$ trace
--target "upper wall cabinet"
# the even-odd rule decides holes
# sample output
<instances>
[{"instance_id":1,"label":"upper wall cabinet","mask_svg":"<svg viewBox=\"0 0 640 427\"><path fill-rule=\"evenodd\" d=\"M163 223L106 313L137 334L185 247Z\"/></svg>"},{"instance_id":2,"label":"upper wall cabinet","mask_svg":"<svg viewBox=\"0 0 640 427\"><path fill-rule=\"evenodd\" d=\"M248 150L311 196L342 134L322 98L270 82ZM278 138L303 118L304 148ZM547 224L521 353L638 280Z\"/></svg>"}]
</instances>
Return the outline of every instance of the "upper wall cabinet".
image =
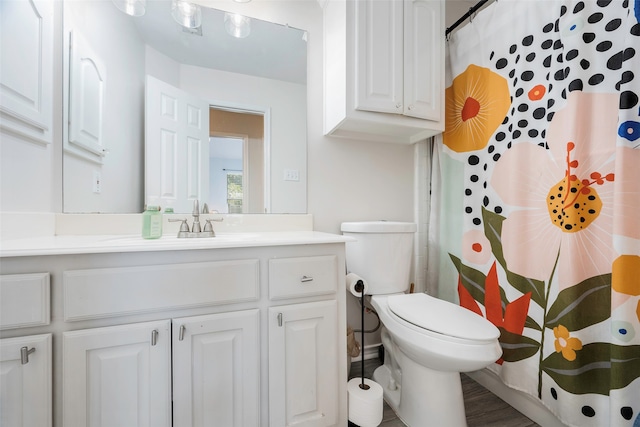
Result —
<instances>
[{"instance_id":1,"label":"upper wall cabinet","mask_svg":"<svg viewBox=\"0 0 640 427\"><path fill-rule=\"evenodd\" d=\"M442 132L444 127L444 5L442 0L327 0L324 5L324 32L325 42L324 63L325 79L324 132L328 135L383 142L405 143L410 144Z\"/></svg>"},{"instance_id":2,"label":"upper wall cabinet","mask_svg":"<svg viewBox=\"0 0 640 427\"><path fill-rule=\"evenodd\" d=\"M23 1L0 1L0 128L5 132L9 132L39 143L48 144L52 142L52 92L53 58L53 2L48 0L27 0Z\"/></svg>"}]
</instances>

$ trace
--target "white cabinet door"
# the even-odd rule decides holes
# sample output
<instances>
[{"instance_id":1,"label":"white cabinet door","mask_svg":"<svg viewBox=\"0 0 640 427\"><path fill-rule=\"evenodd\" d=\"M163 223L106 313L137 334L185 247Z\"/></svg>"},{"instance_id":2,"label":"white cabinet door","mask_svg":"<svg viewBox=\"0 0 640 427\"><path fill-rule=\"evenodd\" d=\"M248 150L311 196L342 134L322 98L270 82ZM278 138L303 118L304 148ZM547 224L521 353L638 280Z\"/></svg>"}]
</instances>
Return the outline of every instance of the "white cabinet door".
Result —
<instances>
[{"instance_id":1,"label":"white cabinet door","mask_svg":"<svg viewBox=\"0 0 640 427\"><path fill-rule=\"evenodd\" d=\"M259 425L260 377L259 309L193 317L173 320L173 347L174 427L247 427Z\"/></svg>"},{"instance_id":2,"label":"white cabinet door","mask_svg":"<svg viewBox=\"0 0 640 427\"><path fill-rule=\"evenodd\" d=\"M441 97L442 60L442 46L441 15L443 7L441 1L427 0L404 0L404 105L403 114L408 116L436 121L441 119Z\"/></svg>"},{"instance_id":3,"label":"white cabinet door","mask_svg":"<svg viewBox=\"0 0 640 427\"><path fill-rule=\"evenodd\" d=\"M170 329L170 320L159 321L74 331L63 333L63 426L68 427L109 427L118 426L141 427L167 427L171 426Z\"/></svg>"},{"instance_id":4,"label":"white cabinet door","mask_svg":"<svg viewBox=\"0 0 640 427\"><path fill-rule=\"evenodd\" d=\"M47 144L52 142L53 71L54 31L54 2L45 0L28 0L24 1L0 1L0 38L2 45L0 52L0 127L36 142Z\"/></svg>"},{"instance_id":5,"label":"white cabinet door","mask_svg":"<svg viewBox=\"0 0 640 427\"><path fill-rule=\"evenodd\" d=\"M338 424L339 387L345 387L338 374L339 358L344 358L343 354L338 354L337 301L331 300L269 308L269 407L271 427L296 426L306 427L333 426Z\"/></svg>"},{"instance_id":6,"label":"white cabinet door","mask_svg":"<svg viewBox=\"0 0 640 427\"><path fill-rule=\"evenodd\" d=\"M0 426L22 427L33 426L44 427L52 425L52 347L51 334L38 335L4 339L0 340ZM21 353L27 353L25 357L21 357Z\"/></svg>"},{"instance_id":7,"label":"white cabinet door","mask_svg":"<svg viewBox=\"0 0 640 427\"><path fill-rule=\"evenodd\" d=\"M355 2L356 12L356 109L370 111L401 114L403 110L403 7L402 1L386 0L364 0Z\"/></svg>"}]
</instances>

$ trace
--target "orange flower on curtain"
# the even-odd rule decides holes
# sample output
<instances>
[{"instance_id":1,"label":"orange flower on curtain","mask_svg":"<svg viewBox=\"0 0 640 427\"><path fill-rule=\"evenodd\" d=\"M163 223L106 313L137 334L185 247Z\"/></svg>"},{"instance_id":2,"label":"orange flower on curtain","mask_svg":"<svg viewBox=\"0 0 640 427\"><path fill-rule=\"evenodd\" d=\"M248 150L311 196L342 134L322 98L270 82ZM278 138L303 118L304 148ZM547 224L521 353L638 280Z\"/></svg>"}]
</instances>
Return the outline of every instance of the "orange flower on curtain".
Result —
<instances>
[{"instance_id":1,"label":"orange flower on curtain","mask_svg":"<svg viewBox=\"0 0 640 427\"><path fill-rule=\"evenodd\" d=\"M457 152L467 152L481 149L486 146L491 136L502 122L511 104L510 95L507 82L503 77L487 68L471 64L465 71L454 78L451 86L445 90L445 130L443 136L443 143L451 149Z\"/></svg>"}]
</instances>

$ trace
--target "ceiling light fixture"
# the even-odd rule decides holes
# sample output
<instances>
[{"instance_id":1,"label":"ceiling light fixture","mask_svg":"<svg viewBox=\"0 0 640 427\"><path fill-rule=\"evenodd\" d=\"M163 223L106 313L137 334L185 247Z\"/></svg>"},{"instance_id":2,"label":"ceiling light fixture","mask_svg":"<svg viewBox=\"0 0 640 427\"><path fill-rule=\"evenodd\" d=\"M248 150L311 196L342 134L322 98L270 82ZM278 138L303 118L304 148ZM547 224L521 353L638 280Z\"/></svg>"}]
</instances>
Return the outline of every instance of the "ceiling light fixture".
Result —
<instances>
[{"instance_id":1,"label":"ceiling light fixture","mask_svg":"<svg viewBox=\"0 0 640 427\"><path fill-rule=\"evenodd\" d=\"M141 16L145 14L146 8L146 0L112 0L116 7L123 12L131 16Z\"/></svg>"},{"instance_id":2,"label":"ceiling light fixture","mask_svg":"<svg viewBox=\"0 0 640 427\"><path fill-rule=\"evenodd\" d=\"M250 18L248 17L233 13L226 12L224 16L225 30L226 28L227 33L237 38L243 38L247 37L250 33Z\"/></svg>"},{"instance_id":3,"label":"ceiling light fixture","mask_svg":"<svg viewBox=\"0 0 640 427\"><path fill-rule=\"evenodd\" d=\"M202 14L200 6L183 0L172 0L172 10L171 12L172 16L177 23L187 28L197 28L201 26L202 20Z\"/></svg>"}]
</instances>

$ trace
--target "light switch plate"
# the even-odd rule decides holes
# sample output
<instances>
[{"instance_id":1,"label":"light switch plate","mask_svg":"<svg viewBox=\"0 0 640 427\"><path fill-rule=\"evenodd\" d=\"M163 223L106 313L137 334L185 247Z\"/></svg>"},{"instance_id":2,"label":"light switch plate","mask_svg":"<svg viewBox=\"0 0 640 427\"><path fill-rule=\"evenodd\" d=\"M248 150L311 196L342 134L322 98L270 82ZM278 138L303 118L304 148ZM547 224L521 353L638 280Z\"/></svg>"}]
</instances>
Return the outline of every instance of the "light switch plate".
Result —
<instances>
[{"instance_id":1,"label":"light switch plate","mask_svg":"<svg viewBox=\"0 0 640 427\"><path fill-rule=\"evenodd\" d=\"M284 180L287 181L299 181L299 170L285 169L284 172Z\"/></svg>"}]
</instances>

